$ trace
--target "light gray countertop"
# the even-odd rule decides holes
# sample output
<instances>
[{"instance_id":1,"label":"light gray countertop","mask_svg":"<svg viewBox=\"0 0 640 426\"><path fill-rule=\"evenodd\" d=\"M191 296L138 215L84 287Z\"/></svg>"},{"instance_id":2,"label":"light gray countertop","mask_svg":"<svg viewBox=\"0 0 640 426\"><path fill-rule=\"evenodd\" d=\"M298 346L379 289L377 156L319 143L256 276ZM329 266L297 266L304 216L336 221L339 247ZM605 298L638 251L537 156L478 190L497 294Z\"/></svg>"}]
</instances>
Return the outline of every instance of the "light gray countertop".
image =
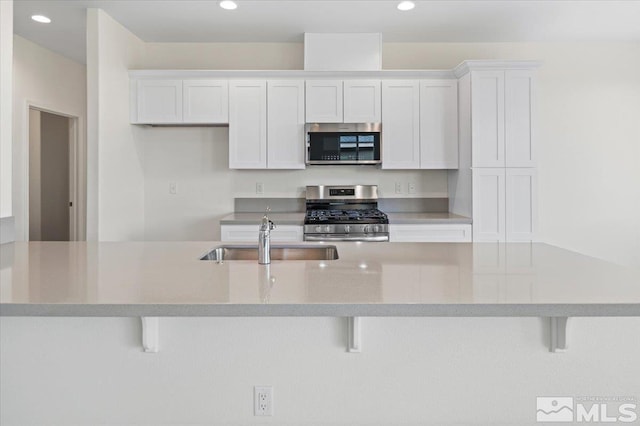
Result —
<instances>
[{"instance_id":1,"label":"light gray countertop","mask_svg":"<svg viewBox=\"0 0 640 426\"><path fill-rule=\"evenodd\" d=\"M472 224L472 219L468 217L462 216L447 212L438 212L436 213L387 213L390 224L413 224L417 225L422 224Z\"/></svg>"},{"instance_id":2,"label":"light gray countertop","mask_svg":"<svg viewBox=\"0 0 640 426\"><path fill-rule=\"evenodd\" d=\"M220 225L254 225L258 227L264 214L265 213L232 213L220 219ZM302 226L304 223L305 212L294 212L290 213L269 213L269 218L277 225L297 225Z\"/></svg>"},{"instance_id":3,"label":"light gray countertop","mask_svg":"<svg viewBox=\"0 0 640 426\"><path fill-rule=\"evenodd\" d=\"M446 212L439 212L435 213L388 213L389 224L472 224L471 218L466 217ZM220 221L220 225L254 225L258 226L263 216L263 213L234 213L223 217ZM304 212L296 213L273 213L269 214L270 219L277 225L304 225Z\"/></svg>"},{"instance_id":4,"label":"light gray countertop","mask_svg":"<svg viewBox=\"0 0 640 426\"><path fill-rule=\"evenodd\" d=\"M615 265L546 244L396 243L335 243L340 259L328 261L272 261L271 265L259 265L254 261L200 261L200 256L210 249L225 243L213 242L53 242L9 243L0 246L0 316L640 316L640 271Z\"/></svg>"}]
</instances>

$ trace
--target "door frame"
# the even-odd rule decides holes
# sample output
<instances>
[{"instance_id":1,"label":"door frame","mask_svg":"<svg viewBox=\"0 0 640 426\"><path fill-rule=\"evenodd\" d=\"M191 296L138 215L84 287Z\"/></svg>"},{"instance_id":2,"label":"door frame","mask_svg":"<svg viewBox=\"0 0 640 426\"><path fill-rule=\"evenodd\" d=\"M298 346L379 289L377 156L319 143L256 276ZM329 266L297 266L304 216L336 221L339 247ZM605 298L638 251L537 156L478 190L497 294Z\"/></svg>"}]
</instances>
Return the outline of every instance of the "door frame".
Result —
<instances>
[{"instance_id":1,"label":"door frame","mask_svg":"<svg viewBox=\"0 0 640 426\"><path fill-rule=\"evenodd\" d=\"M37 102L26 100L24 111L24 133L25 137L23 155L23 172L24 194L23 201L24 209L23 216L24 230L23 241L29 241L29 195L30 191L29 166L30 149L29 144L29 113L31 109L64 117L69 119L69 193L72 204L69 213L69 241L86 241L86 144L82 132L84 125L82 117Z\"/></svg>"}]
</instances>

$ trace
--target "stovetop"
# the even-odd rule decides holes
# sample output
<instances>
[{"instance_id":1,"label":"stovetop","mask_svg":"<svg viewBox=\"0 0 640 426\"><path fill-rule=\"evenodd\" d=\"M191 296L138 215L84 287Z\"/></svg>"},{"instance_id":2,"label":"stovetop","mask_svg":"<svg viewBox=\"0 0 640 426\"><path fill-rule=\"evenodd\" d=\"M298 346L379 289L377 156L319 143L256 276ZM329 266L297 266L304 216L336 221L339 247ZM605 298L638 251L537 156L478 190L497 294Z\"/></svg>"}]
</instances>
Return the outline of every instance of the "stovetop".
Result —
<instances>
[{"instance_id":1,"label":"stovetop","mask_svg":"<svg viewBox=\"0 0 640 426\"><path fill-rule=\"evenodd\" d=\"M341 209L311 209L306 211L305 224L388 224L388 219L386 214L377 209L359 209L355 210Z\"/></svg>"}]
</instances>

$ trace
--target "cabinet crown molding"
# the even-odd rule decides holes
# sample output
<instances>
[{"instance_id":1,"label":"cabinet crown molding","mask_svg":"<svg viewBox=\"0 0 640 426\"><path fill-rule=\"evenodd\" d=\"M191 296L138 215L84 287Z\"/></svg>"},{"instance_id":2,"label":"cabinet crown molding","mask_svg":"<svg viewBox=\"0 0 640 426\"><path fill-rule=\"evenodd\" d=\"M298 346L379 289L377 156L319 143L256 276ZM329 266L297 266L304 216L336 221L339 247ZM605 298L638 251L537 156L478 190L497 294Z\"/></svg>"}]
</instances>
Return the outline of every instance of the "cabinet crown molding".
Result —
<instances>
[{"instance_id":1,"label":"cabinet crown molding","mask_svg":"<svg viewBox=\"0 0 640 426\"><path fill-rule=\"evenodd\" d=\"M542 61L528 60L466 60L453 69L453 73L458 79L471 71L478 70L506 70L529 69L536 69L542 66Z\"/></svg>"},{"instance_id":2,"label":"cabinet crown molding","mask_svg":"<svg viewBox=\"0 0 640 426\"><path fill-rule=\"evenodd\" d=\"M133 79L158 78L179 79L277 79L289 79L293 78L302 79L415 79L431 79L435 78L446 79L456 79L453 70L417 70L391 70L369 71L315 71L293 70L129 70L129 77Z\"/></svg>"}]
</instances>

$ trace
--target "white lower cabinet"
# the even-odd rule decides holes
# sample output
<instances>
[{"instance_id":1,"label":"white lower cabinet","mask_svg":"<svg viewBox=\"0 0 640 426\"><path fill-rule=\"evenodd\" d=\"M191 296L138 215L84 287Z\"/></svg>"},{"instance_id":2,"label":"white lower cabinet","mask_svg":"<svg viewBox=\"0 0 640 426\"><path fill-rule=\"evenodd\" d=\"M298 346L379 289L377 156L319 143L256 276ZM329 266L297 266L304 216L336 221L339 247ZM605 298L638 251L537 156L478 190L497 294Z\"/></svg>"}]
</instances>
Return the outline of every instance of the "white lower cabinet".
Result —
<instances>
[{"instance_id":1,"label":"white lower cabinet","mask_svg":"<svg viewBox=\"0 0 640 426\"><path fill-rule=\"evenodd\" d=\"M505 224L505 198L506 194L505 183L505 168L477 168L473 170L473 192L472 196L473 224L473 242L494 242L505 241L506 235Z\"/></svg>"},{"instance_id":2,"label":"white lower cabinet","mask_svg":"<svg viewBox=\"0 0 640 426\"><path fill-rule=\"evenodd\" d=\"M389 236L391 242L472 242L472 226L469 224L389 224Z\"/></svg>"},{"instance_id":3,"label":"white lower cabinet","mask_svg":"<svg viewBox=\"0 0 640 426\"><path fill-rule=\"evenodd\" d=\"M535 237L535 233L537 225L537 208L536 204L537 196L537 173L536 169L530 168L506 168L506 233L507 241L513 242L522 241L533 241Z\"/></svg>"},{"instance_id":4,"label":"white lower cabinet","mask_svg":"<svg viewBox=\"0 0 640 426\"><path fill-rule=\"evenodd\" d=\"M251 242L257 244L259 231L259 224L257 223L254 225L221 225L221 241L236 242ZM293 225L276 225L275 229L271 231L271 242L303 242L303 226Z\"/></svg>"},{"instance_id":5,"label":"white lower cabinet","mask_svg":"<svg viewBox=\"0 0 640 426\"><path fill-rule=\"evenodd\" d=\"M534 242L537 219L537 174L535 168L474 168L473 173L473 242Z\"/></svg>"}]
</instances>

